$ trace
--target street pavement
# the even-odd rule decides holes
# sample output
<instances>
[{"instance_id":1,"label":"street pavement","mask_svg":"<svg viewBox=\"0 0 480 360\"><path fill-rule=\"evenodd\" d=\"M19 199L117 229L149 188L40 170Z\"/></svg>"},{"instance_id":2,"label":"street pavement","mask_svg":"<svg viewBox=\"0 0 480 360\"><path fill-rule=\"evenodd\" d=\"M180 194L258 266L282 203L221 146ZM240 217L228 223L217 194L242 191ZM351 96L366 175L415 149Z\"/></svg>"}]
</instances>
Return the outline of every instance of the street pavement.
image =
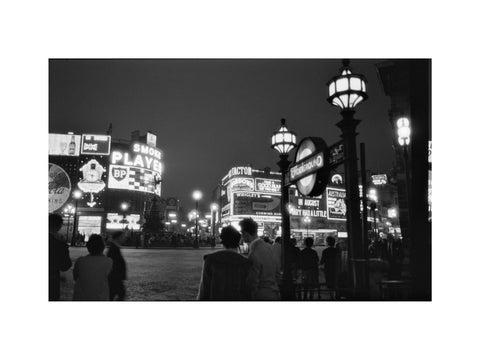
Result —
<instances>
[{"instance_id":1,"label":"street pavement","mask_svg":"<svg viewBox=\"0 0 480 360\"><path fill-rule=\"evenodd\" d=\"M197 295L204 255L221 249L202 248L198 249L185 248L173 249L145 249L123 248L122 252L127 264L127 279L126 283L127 296L126 301L158 301L181 300L195 300ZM61 294L61 300L71 300L73 296L74 281L71 267L67 272L62 273ZM88 254L86 247L70 247L70 256L73 263L80 257ZM320 282L324 282L323 271L320 271Z\"/></svg>"}]
</instances>

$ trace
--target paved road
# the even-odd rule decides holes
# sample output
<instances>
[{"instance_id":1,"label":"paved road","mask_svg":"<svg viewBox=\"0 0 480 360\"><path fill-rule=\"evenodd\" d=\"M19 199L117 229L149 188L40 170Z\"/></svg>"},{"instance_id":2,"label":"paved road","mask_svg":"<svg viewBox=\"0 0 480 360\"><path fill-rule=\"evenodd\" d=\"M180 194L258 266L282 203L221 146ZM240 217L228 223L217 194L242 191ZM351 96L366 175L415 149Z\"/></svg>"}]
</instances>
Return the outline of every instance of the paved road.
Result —
<instances>
[{"instance_id":1,"label":"paved road","mask_svg":"<svg viewBox=\"0 0 480 360\"><path fill-rule=\"evenodd\" d=\"M149 300L194 300L197 294L203 260L203 255L213 251L209 249L200 249L196 250L190 249L121 249L127 263L128 278L126 282L127 294L127 300L138 300L142 301ZM71 269L63 274L65 279L62 283L62 300L72 300L74 280ZM88 254L85 247L70 248L70 255L73 262L79 257Z\"/></svg>"},{"instance_id":2,"label":"paved road","mask_svg":"<svg viewBox=\"0 0 480 360\"><path fill-rule=\"evenodd\" d=\"M195 300L197 294L203 262L203 256L219 249L141 249L123 248L122 252L127 263L127 279L126 283L127 293L127 300L132 301L186 300ZM61 300L72 300L74 283L71 269L63 274L64 280L61 286ZM74 247L69 249L73 263L81 256L88 254L86 247ZM320 271L320 282L324 282L323 271Z\"/></svg>"}]
</instances>

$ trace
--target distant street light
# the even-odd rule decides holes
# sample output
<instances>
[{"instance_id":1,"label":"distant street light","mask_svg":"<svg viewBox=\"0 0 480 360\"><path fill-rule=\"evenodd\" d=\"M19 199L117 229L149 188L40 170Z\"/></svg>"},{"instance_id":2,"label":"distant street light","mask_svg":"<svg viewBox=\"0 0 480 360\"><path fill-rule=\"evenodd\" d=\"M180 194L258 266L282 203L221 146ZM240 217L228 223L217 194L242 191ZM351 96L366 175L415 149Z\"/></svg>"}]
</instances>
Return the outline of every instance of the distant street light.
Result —
<instances>
[{"instance_id":1,"label":"distant street light","mask_svg":"<svg viewBox=\"0 0 480 360\"><path fill-rule=\"evenodd\" d=\"M72 205L68 204L63 210L64 216L68 217L67 218L67 224L66 241L68 244L69 240L70 224L70 221L71 217L75 215L75 209Z\"/></svg>"},{"instance_id":2,"label":"distant street light","mask_svg":"<svg viewBox=\"0 0 480 360\"><path fill-rule=\"evenodd\" d=\"M211 232L213 237L215 237L217 217L219 207L218 204L214 203L213 202L210 206L211 212Z\"/></svg>"},{"instance_id":3,"label":"distant street light","mask_svg":"<svg viewBox=\"0 0 480 360\"><path fill-rule=\"evenodd\" d=\"M77 211L78 209L78 203L79 199L83 196L83 192L77 189L73 193L73 197L75 200L75 208L74 219L73 230L72 241L72 245L75 246L76 242L77 227L78 227L77 223L78 215Z\"/></svg>"},{"instance_id":4,"label":"distant street light","mask_svg":"<svg viewBox=\"0 0 480 360\"><path fill-rule=\"evenodd\" d=\"M123 213L123 217L122 221L123 225L123 229L125 229L128 223L126 219L126 211L128 210L129 206L130 205L126 202L122 202L120 205L120 209L121 209Z\"/></svg>"},{"instance_id":5,"label":"distant street light","mask_svg":"<svg viewBox=\"0 0 480 360\"><path fill-rule=\"evenodd\" d=\"M194 248L199 248L198 233L198 203L200 199L201 201L202 196L202 192L198 190L194 190L196 191L193 191L192 196L195 201L196 208L195 227L195 237Z\"/></svg>"},{"instance_id":6,"label":"distant street light","mask_svg":"<svg viewBox=\"0 0 480 360\"><path fill-rule=\"evenodd\" d=\"M309 216L305 216L303 219L303 221L306 225L307 235L308 238L309 236L309 225L311 222L311 218Z\"/></svg>"},{"instance_id":7,"label":"distant street light","mask_svg":"<svg viewBox=\"0 0 480 360\"><path fill-rule=\"evenodd\" d=\"M273 133L271 140L271 147L279 152L280 160L278 163L281 173L281 214L282 240L281 253L283 269L283 298L287 300L293 300L295 296L294 294L292 274L288 270L286 252L286 247L290 239L290 219L288 203L289 203L289 194L288 196L289 187L287 183L287 174L288 168L291 162L288 159L288 153L296 147L296 135L294 132L287 130L285 119L281 119L281 126L279 130Z\"/></svg>"},{"instance_id":8,"label":"distant street light","mask_svg":"<svg viewBox=\"0 0 480 360\"><path fill-rule=\"evenodd\" d=\"M405 117L401 117L396 121L398 140L398 144L402 147L404 160L406 189L407 198L408 226L408 231L411 232L410 212L411 200L411 184L410 169L408 147L409 149L411 131L410 124L410 120Z\"/></svg>"}]
</instances>

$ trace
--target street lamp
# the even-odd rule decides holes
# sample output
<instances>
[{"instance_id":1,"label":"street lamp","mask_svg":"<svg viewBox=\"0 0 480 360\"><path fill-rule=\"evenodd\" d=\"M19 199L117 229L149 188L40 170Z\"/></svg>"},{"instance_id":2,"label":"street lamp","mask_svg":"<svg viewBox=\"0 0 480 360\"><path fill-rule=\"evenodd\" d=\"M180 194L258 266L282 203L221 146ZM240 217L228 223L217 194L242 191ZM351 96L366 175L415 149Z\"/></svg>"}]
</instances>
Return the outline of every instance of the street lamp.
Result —
<instances>
[{"instance_id":1,"label":"street lamp","mask_svg":"<svg viewBox=\"0 0 480 360\"><path fill-rule=\"evenodd\" d=\"M202 192L198 190L194 190L196 191L193 191L192 196L195 201L196 207L195 227L195 239L194 248L199 248L198 235L198 203L199 201L202 197Z\"/></svg>"},{"instance_id":2,"label":"street lamp","mask_svg":"<svg viewBox=\"0 0 480 360\"><path fill-rule=\"evenodd\" d=\"M77 189L73 193L73 197L75 200L75 207L74 220L73 229L72 244L74 247L76 243L77 225L78 227L77 222L78 217L77 213L78 207L78 202L79 200L83 195L82 191L81 191Z\"/></svg>"},{"instance_id":3,"label":"street lamp","mask_svg":"<svg viewBox=\"0 0 480 360\"><path fill-rule=\"evenodd\" d=\"M356 143L356 128L361 121L354 118L355 107L368 98L366 91L366 80L363 75L353 74L349 65L349 60L343 60L343 66L341 70L341 74L332 78L327 84L328 88L328 96L327 101L331 104L341 109L342 120L335 125L341 129L344 147L345 159L345 174L347 197L347 220L348 242L348 256L350 261L353 262L353 267L349 265L351 279L355 290L363 291L367 289L367 268L364 256L364 249L366 245L363 243L360 213L360 203L358 181L357 154Z\"/></svg>"},{"instance_id":4,"label":"street lamp","mask_svg":"<svg viewBox=\"0 0 480 360\"><path fill-rule=\"evenodd\" d=\"M408 203L410 204L410 193L411 195L410 186L410 173L409 162L408 149L410 142L410 138L411 132L410 123L409 119L405 117L400 117L396 123L397 127L398 143L402 147L403 151L405 171L406 181L406 186Z\"/></svg>"},{"instance_id":5,"label":"street lamp","mask_svg":"<svg viewBox=\"0 0 480 360\"><path fill-rule=\"evenodd\" d=\"M75 215L75 209L72 205L68 204L64 209L63 212L65 217L66 215L67 219L67 224L66 241L68 244L69 239L70 225L70 221L71 217Z\"/></svg>"},{"instance_id":6,"label":"street lamp","mask_svg":"<svg viewBox=\"0 0 480 360\"><path fill-rule=\"evenodd\" d=\"M288 159L289 152L296 147L296 134L293 132L288 130L285 123L285 119L281 119L281 126L279 130L273 133L271 140L271 148L275 149L279 154L281 160L277 163L281 172L281 207L282 241L281 251L283 274L283 289L284 293L283 297L288 300L294 299L292 274L287 265L286 247L290 239L290 221L288 205L289 201L289 184L287 184L287 173L290 162Z\"/></svg>"},{"instance_id":7,"label":"street lamp","mask_svg":"<svg viewBox=\"0 0 480 360\"><path fill-rule=\"evenodd\" d=\"M212 203L210 206L211 212L211 228L212 236L215 237L216 225L216 219L218 212L219 207L218 206L216 203Z\"/></svg>"},{"instance_id":8,"label":"street lamp","mask_svg":"<svg viewBox=\"0 0 480 360\"><path fill-rule=\"evenodd\" d=\"M120 209L122 210L123 214L123 219L122 221L123 225L123 229L125 229L127 223L126 216L126 211L128 210L129 206L130 205L126 202L122 202L120 205Z\"/></svg>"},{"instance_id":9,"label":"street lamp","mask_svg":"<svg viewBox=\"0 0 480 360\"><path fill-rule=\"evenodd\" d=\"M309 216L305 216L303 219L304 223L306 224L307 236L308 238L309 234L309 225L311 222L311 218Z\"/></svg>"}]
</instances>

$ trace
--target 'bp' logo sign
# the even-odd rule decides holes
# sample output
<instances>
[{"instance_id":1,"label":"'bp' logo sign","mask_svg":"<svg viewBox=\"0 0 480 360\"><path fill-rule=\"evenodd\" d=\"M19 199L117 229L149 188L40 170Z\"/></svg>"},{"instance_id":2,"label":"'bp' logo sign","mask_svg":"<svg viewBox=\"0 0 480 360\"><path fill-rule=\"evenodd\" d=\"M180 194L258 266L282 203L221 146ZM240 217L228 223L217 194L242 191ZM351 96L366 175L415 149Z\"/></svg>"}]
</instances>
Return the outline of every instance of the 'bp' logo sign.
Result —
<instances>
[{"instance_id":1,"label":"'bp' logo sign","mask_svg":"<svg viewBox=\"0 0 480 360\"><path fill-rule=\"evenodd\" d=\"M120 182L120 181L124 180L127 175L127 170L126 168L114 167L112 169L112 175L114 179Z\"/></svg>"}]
</instances>

